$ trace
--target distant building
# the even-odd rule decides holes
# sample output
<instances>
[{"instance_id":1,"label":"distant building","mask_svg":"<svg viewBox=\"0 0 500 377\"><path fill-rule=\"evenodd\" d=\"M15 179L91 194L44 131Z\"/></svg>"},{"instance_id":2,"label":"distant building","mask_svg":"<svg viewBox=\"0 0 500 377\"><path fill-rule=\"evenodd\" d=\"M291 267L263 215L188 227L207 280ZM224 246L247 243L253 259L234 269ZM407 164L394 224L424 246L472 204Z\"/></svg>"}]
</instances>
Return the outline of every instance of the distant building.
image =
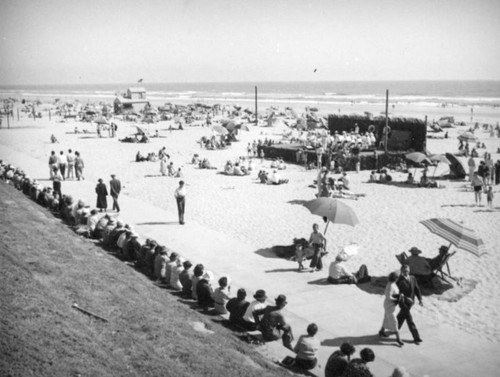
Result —
<instances>
[{"instance_id":1,"label":"distant building","mask_svg":"<svg viewBox=\"0 0 500 377\"><path fill-rule=\"evenodd\" d=\"M146 89L142 87L130 87L132 88L128 88L126 94L124 94L124 97L130 99L146 99Z\"/></svg>"},{"instance_id":2,"label":"distant building","mask_svg":"<svg viewBox=\"0 0 500 377\"><path fill-rule=\"evenodd\" d=\"M145 88L141 87L132 87L127 89L127 91L120 96L119 95L115 98L114 103L114 113L119 114L128 111L134 111L133 104L150 104L146 98L146 92Z\"/></svg>"}]
</instances>

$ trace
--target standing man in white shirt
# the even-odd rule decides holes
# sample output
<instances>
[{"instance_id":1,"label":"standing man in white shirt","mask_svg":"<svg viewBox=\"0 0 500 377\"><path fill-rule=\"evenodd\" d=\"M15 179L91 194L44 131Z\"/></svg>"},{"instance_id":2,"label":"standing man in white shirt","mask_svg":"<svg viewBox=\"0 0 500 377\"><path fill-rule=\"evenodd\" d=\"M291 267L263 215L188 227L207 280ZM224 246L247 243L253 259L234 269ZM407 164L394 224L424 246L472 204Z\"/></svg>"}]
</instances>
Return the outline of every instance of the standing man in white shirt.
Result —
<instances>
[{"instance_id":1,"label":"standing man in white shirt","mask_svg":"<svg viewBox=\"0 0 500 377\"><path fill-rule=\"evenodd\" d=\"M183 180L182 179L179 183L179 187L175 190L175 194L174 195L176 199L178 211L179 221L180 224L183 225L185 224L184 220L185 204L186 191L185 184Z\"/></svg>"}]
</instances>

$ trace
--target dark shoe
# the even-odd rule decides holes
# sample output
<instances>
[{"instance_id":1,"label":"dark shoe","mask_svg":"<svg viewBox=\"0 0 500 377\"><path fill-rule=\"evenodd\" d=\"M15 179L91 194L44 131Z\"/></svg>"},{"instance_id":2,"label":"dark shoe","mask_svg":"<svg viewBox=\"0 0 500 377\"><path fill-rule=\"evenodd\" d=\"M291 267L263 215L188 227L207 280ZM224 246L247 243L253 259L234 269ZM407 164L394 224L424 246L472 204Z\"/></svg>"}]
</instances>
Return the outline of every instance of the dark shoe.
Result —
<instances>
[{"instance_id":1,"label":"dark shoe","mask_svg":"<svg viewBox=\"0 0 500 377\"><path fill-rule=\"evenodd\" d=\"M401 341L397 341L397 344L402 347L403 345L404 347L404 343Z\"/></svg>"},{"instance_id":2,"label":"dark shoe","mask_svg":"<svg viewBox=\"0 0 500 377\"><path fill-rule=\"evenodd\" d=\"M388 337L388 336L387 332L386 334L384 330L380 330L378 334L380 338L381 336L381 338L384 337Z\"/></svg>"},{"instance_id":3,"label":"dark shoe","mask_svg":"<svg viewBox=\"0 0 500 377\"><path fill-rule=\"evenodd\" d=\"M417 339L414 340L414 341L416 345L418 345L423 341L419 338Z\"/></svg>"}]
</instances>

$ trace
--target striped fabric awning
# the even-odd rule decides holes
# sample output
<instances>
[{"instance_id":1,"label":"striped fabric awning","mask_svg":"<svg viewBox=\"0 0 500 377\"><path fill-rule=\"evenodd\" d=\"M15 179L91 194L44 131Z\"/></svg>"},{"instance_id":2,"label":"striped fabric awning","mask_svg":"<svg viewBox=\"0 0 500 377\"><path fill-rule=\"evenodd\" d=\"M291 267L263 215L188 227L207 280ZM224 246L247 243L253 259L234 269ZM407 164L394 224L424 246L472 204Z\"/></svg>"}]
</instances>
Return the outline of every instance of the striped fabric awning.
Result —
<instances>
[{"instance_id":1,"label":"striped fabric awning","mask_svg":"<svg viewBox=\"0 0 500 377\"><path fill-rule=\"evenodd\" d=\"M429 229L433 233L438 235L460 249L468 251L479 257L485 253L485 247L483 241L475 234L474 230L464 227L464 226L449 219L443 218L432 218L432 219L421 221L421 223Z\"/></svg>"}]
</instances>

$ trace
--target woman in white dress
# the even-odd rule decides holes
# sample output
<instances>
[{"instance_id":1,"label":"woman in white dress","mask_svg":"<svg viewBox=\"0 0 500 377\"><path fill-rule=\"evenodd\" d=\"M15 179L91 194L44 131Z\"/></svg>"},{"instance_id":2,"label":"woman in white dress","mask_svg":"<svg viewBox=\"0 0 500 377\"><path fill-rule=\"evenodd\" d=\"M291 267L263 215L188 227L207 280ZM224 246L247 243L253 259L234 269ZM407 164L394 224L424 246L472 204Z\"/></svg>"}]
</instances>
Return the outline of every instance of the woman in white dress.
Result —
<instances>
[{"instance_id":1,"label":"woman in white dress","mask_svg":"<svg viewBox=\"0 0 500 377\"><path fill-rule=\"evenodd\" d=\"M398 286L396 285L396 281L398 278L398 272L391 272L388 278L388 282L385 289L384 310L384 317L382 326L379 332L379 337L387 337L392 334L396 334L396 340L399 345L402 346L404 345L400 338L395 310L398 305L400 295Z\"/></svg>"},{"instance_id":2,"label":"woman in white dress","mask_svg":"<svg viewBox=\"0 0 500 377\"><path fill-rule=\"evenodd\" d=\"M164 153L162 153L160 159L160 171L163 176L167 175L167 169L169 160L168 159L168 155Z\"/></svg>"}]
</instances>

